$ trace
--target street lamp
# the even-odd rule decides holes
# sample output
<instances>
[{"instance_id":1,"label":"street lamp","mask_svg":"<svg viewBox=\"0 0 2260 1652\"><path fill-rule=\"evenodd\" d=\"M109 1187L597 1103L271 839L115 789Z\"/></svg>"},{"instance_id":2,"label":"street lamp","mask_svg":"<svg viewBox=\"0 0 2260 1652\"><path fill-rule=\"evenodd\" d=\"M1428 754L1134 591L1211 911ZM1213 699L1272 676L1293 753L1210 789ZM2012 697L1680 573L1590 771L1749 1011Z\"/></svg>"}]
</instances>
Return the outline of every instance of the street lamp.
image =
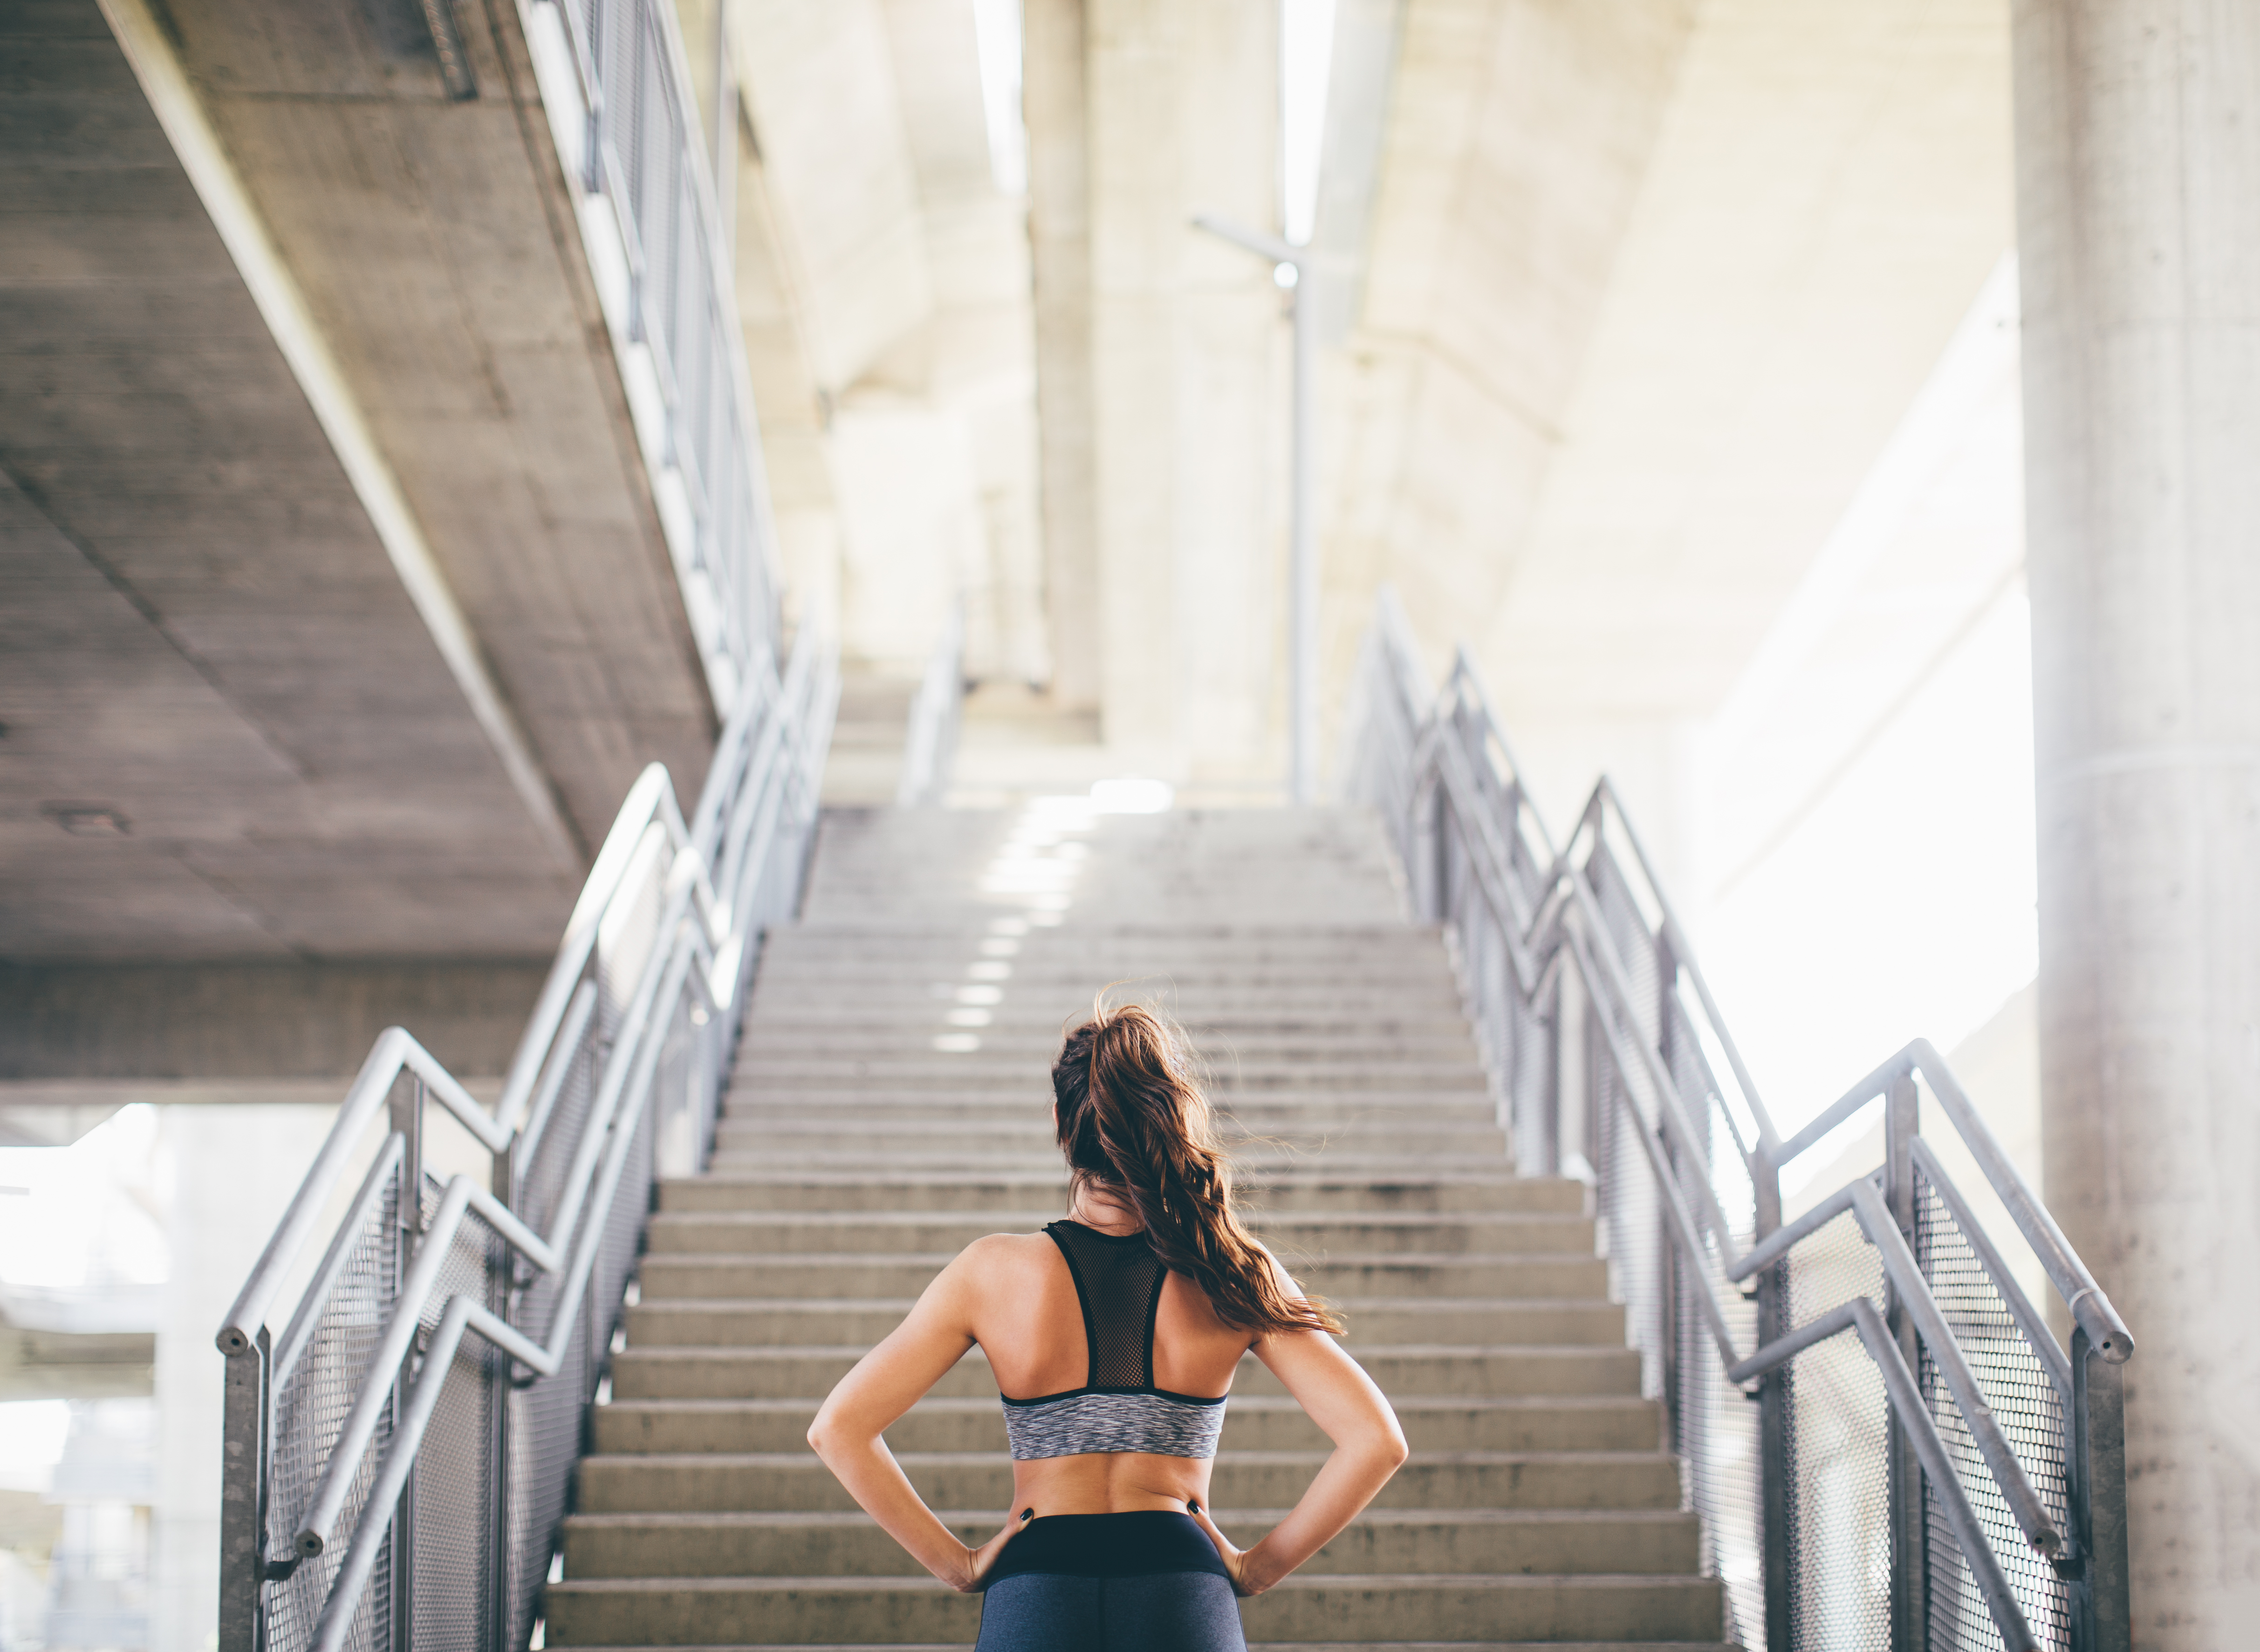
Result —
<instances>
[{"instance_id":1,"label":"street lamp","mask_svg":"<svg viewBox=\"0 0 2260 1652\"><path fill-rule=\"evenodd\" d=\"M1312 292L1317 261L1312 250L1205 213L1193 218L1194 226L1237 245L1292 274L1291 308L1293 357L1288 623L1289 691L1289 792L1292 804L1306 806L1315 800L1317 719L1317 571L1314 537L1314 332L1317 311Z\"/></svg>"}]
</instances>

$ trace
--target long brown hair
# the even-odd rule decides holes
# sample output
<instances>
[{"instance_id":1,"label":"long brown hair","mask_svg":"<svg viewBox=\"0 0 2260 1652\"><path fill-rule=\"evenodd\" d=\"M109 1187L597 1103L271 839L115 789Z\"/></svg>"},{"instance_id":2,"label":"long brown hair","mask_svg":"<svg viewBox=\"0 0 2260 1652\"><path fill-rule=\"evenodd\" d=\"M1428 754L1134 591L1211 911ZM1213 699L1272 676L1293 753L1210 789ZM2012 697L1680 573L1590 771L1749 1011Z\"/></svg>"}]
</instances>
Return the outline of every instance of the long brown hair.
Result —
<instances>
[{"instance_id":1,"label":"long brown hair","mask_svg":"<svg viewBox=\"0 0 2260 1652\"><path fill-rule=\"evenodd\" d=\"M1211 1108L1189 1071L1190 1051L1181 1034L1144 1007L1099 1005L1092 1019L1069 1032L1053 1069L1059 1141L1077 1184L1093 1183L1129 1201L1162 1263L1198 1284L1226 1325L1258 1334L1312 1329L1341 1334L1342 1321L1322 1305L1286 1294L1272 1263L1234 1212L1230 1167L1215 1140Z\"/></svg>"}]
</instances>

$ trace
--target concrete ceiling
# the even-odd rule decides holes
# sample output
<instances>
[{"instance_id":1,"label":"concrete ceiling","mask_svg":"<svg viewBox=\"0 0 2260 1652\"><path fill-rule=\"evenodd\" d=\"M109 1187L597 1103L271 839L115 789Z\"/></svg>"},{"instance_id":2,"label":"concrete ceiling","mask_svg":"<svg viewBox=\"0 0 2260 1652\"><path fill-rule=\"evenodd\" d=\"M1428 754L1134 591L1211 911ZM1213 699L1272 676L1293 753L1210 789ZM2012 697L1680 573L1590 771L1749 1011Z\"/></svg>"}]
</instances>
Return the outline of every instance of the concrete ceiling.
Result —
<instances>
[{"instance_id":1,"label":"concrete ceiling","mask_svg":"<svg viewBox=\"0 0 2260 1652\"><path fill-rule=\"evenodd\" d=\"M471 631L471 653L528 759L516 783L416 603L236 261L95 0L0 12L6 81L0 178L0 958L159 960L540 955L553 947L589 852L641 764L663 758L686 793L698 784L713 726L711 704L636 454L618 377L515 27L464 13L476 98L447 97L426 25L412 0L169 5L167 41L220 170L279 255L273 274L300 297Z\"/></svg>"},{"instance_id":2,"label":"concrete ceiling","mask_svg":"<svg viewBox=\"0 0 2260 1652\"><path fill-rule=\"evenodd\" d=\"M1713 0L1692 34L1527 526L1505 541L1504 597L1477 639L1504 709L1526 715L1563 705L1591 715L1701 716L1717 706L1842 517L2012 239L2007 7L1999 0L1882 0L1857 6L1816 6L1792 0Z\"/></svg>"},{"instance_id":3,"label":"concrete ceiling","mask_svg":"<svg viewBox=\"0 0 2260 1652\"><path fill-rule=\"evenodd\" d=\"M1325 526L1328 688L1341 694L1376 583L1394 581L1439 664L1454 640L1470 643L1548 805L1563 814L1606 768L1668 840L1695 809L1698 726L1720 707L1854 501L2012 238L2006 6L1999 0L1885 0L1856 8L1763 0L1562 4L1541 0L1405 0L1359 322L1327 362Z\"/></svg>"},{"instance_id":4,"label":"concrete ceiling","mask_svg":"<svg viewBox=\"0 0 2260 1652\"><path fill-rule=\"evenodd\" d=\"M10 392L0 404L0 955L16 957L290 956L299 953L543 949L572 879L547 852L403 590L353 491L97 8L45 6L7 41L16 78L0 168L0 348Z\"/></svg>"}]
</instances>

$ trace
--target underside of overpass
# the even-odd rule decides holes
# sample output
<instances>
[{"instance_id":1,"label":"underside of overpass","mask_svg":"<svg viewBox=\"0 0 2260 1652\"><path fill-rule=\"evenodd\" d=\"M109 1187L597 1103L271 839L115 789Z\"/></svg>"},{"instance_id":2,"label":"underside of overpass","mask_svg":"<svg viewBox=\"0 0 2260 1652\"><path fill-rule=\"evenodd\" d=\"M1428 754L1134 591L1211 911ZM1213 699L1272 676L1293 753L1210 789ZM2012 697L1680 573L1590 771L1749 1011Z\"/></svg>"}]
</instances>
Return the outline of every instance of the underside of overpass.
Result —
<instances>
[{"instance_id":1,"label":"underside of overpass","mask_svg":"<svg viewBox=\"0 0 2260 1652\"><path fill-rule=\"evenodd\" d=\"M718 719L667 550L563 172L541 109L515 8L463 7L455 20L467 97L451 94L429 25L412 1L170 5L147 13L137 65L95 0L11 8L0 232L0 554L7 596L1 606L0 955L40 967L5 988L6 1078L348 1073L371 1031L436 995L410 962L436 960L485 983L463 1021L498 1016L457 1054L494 1071L532 990L520 961L550 948L595 844L640 767L656 759L695 787ZM288 1029L308 1016L336 1024L336 1048ZM163 107L169 76L190 106ZM340 403L361 440L340 441ZM121 993L103 965L132 966Z\"/></svg>"}]
</instances>

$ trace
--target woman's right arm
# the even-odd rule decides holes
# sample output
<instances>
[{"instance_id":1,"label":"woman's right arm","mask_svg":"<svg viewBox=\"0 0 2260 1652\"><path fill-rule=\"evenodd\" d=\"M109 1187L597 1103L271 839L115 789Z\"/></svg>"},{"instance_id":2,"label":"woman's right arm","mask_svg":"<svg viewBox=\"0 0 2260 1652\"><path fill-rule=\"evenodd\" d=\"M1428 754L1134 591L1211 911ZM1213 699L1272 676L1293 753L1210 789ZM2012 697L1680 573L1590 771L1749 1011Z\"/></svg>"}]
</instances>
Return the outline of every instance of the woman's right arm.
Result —
<instances>
[{"instance_id":1,"label":"woman's right arm","mask_svg":"<svg viewBox=\"0 0 2260 1652\"><path fill-rule=\"evenodd\" d=\"M974 1344L972 1327L985 1240L969 1247L931 1282L905 1319L846 1375L820 1407L807 1435L809 1444L859 1505L934 1577L962 1591L973 1588L1011 1534L1011 1527L977 1549L962 1543L920 1498L882 1437Z\"/></svg>"},{"instance_id":2,"label":"woman's right arm","mask_svg":"<svg viewBox=\"0 0 2260 1652\"><path fill-rule=\"evenodd\" d=\"M1248 1550L1234 1550L1205 1509L1191 1512L1219 1546L1242 1593L1258 1595L1288 1576L1336 1535L1367 1505L1404 1462L1409 1450L1392 1407L1366 1372L1326 1332L1306 1330L1270 1334L1254 1343L1254 1349L1335 1447L1288 1517Z\"/></svg>"}]
</instances>

